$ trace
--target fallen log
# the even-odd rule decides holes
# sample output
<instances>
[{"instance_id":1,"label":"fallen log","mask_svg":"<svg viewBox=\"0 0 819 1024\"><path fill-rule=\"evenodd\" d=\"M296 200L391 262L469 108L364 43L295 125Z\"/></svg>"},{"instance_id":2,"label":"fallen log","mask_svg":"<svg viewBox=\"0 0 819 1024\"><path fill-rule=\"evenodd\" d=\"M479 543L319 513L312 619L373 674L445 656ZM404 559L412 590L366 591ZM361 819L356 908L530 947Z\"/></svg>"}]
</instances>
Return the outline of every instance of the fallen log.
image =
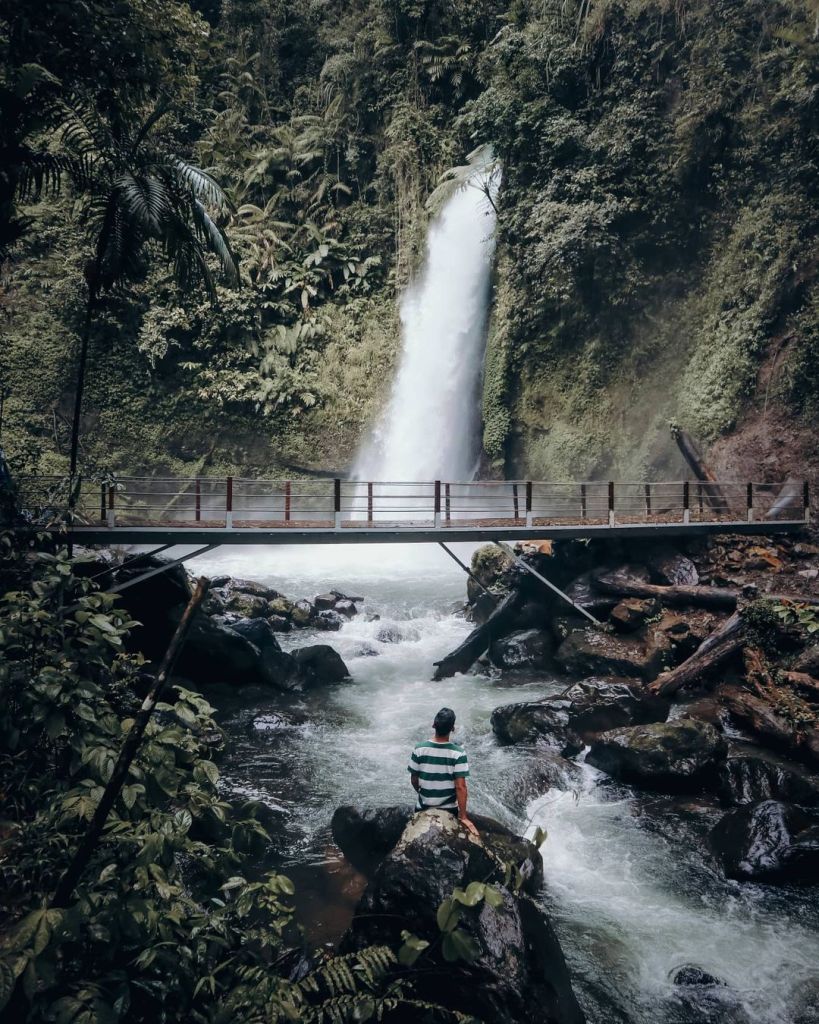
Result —
<instances>
[{"instance_id":1,"label":"fallen log","mask_svg":"<svg viewBox=\"0 0 819 1024\"><path fill-rule=\"evenodd\" d=\"M675 668L660 675L648 688L651 693L664 697L671 696L684 686L690 686L698 682L709 672L720 665L742 648L745 642L744 624L741 615L737 612L706 638L691 656Z\"/></svg>"},{"instance_id":2,"label":"fallen log","mask_svg":"<svg viewBox=\"0 0 819 1024\"><path fill-rule=\"evenodd\" d=\"M521 592L515 588L498 605L486 621L473 630L462 644L448 655L435 664L434 681L451 677L457 673L467 671L488 648L492 642L507 631L521 602Z\"/></svg>"},{"instance_id":3,"label":"fallen log","mask_svg":"<svg viewBox=\"0 0 819 1024\"><path fill-rule=\"evenodd\" d=\"M689 434L678 426L672 425L671 430L672 436L686 462L698 480L708 485L702 489L704 495L710 506L716 510L724 511L728 510L728 503L722 490L714 475L705 463L698 448Z\"/></svg>"},{"instance_id":4,"label":"fallen log","mask_svg":"<svg viewBox=\"0 0 819 1024\"><path fill-rule=\"evenodd\" d=\"M751 732L760 740L813 763L819 763L819 729L814 721L803 721L797 724L789 715L784 713L785 709L774 705L769 700L738 686L726 686L721 689L720 696L721 701L736 722Z\"/></svg>"},{"instance_id":5,"label":"fallen log","mask_svg":"<svg viewBox=\"0 0 819 1024\"><path fill-rule=\"evenodd\" d=\"M732 611L737 607L738 592L732 589L693 585L658 585L646 583L614 574L602 574L593 578L593 586L604 593L627 597L650 598L658 598L663 604L674 605L692 605L719 610Z\"/></svg>"},{"instance_id":6,"label":"fallen log","mask_svg":"<svg viewBox=\"0 0 819 1024\"><path fill-rule=\"evenodd\" d=\"M796 671L784 671L780 673L780 677L784 683L808 694L810 699L814 701L819 700L819 681L807 673Z\"/></svg>"}]
</instances>

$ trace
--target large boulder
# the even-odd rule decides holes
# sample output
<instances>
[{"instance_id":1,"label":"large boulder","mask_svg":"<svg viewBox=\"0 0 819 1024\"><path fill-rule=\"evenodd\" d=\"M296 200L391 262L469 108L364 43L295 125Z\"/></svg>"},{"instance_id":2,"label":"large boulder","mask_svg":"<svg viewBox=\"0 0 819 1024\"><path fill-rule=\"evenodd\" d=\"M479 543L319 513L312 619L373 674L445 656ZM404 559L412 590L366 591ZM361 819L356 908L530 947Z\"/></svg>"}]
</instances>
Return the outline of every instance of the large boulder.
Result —
<instances>
[{"instance_id":1,"label":"large boulder","mask_svg":"<svg viewBox=\"0 0 819 1024\"><path fill-rule=\"evenodd\" d=\"M489 657L493 664L500 668L513 669L543 669L551 666L554 647L554 640L551 633L542 629L528 629L515 632L492 643L489 649Z\"/></svg>"},{"instance_id":2,"label":"large boulder","mask_svg":"<svg viewBox=\"0 0 819 1024\"><path fill-rule=\"evenodd\" d=\"M661 604L655 599L626 598L619 602L612 610L609 617L609 621L618 632L625 633L634 632L644 626L648 621L659 613Z\"/></svg>"},{"instance_id":3,"label":"large boulder","mask_svg":"<svg viewBox=\"0 0 819 1024\"><path fill-rule=\"evenodd\" d=\"M373 944L402 945L402 931L410 931L431 944L411 976L418 996L496 1024L581 1024L584 1018L572 990L568 970L556 936L542 909L525 894L516 894L502 884L511 844L517 846L512 858L516 860L523 848L531 861L541 859L536 849L499 826L485 827L480 838L471 835L447 811L423 811L412 818L396 844L373 874L342 944L342 950L360 949ZM484 900L473 908L462 907L457 927L473 941L477 955L472 962L459 961L455 966L443 959L436 915L441 903L473 882L497 884L500 897L497 907Z\"/></svg>"},{"instance_id":4,"label":"large boulder","mask_svg":"<svg viewBox=\"0 0 819 1024\"><path fill-rule=\"evenodd\" d=\"M564 589L565 593L574 603L598 618L605 618L618 602L618 597L601 593L594 588L594 571L588 571L581 574L569 583Z\"/></svg>"},{"instance_id":5,"label":"large boulder","mask_svg":"<svg viewBox=\"0 0 819 1024\"><path fill-rule=\"evenodd\" d=\"M648 566L655 581L662 585L697 585L699 581L699 574L693 562L685 555L670 548L663 548L651 555L648 560Z\"/></svg>"},{"instance_id":6,"label":"large boulder","mask_svg":"<svg viewBox=\"0 0 819 1024\"><path fill-rule=\"evenodd\" d=\"M347 805L337 808L332 817L331 828L334 840L345 856L358 870L371 875L396 845L414 813L410 807L391 806L376 808L362 808Z\"/></svg>"},{"instance_id":7,"label":"large boulder","mask_svg":"<svg viewBox=\"0 0 819 1024\"><path fill-rule=\"evenodd\" d=\"M540 744L553 748L566 758L578 753L583 749L583 742L571 726L571 701L557 697L550 697L539 701L519 703L501 706L494 709L491 716L491 726L498 740L506 744Z\"/></svg>"},{"instance_id":8,"label":"large boulder","mask_svg":"<svg viewBox=\"0 0 819 1024\"><path fill-rule=\"evenodd\" d=\"M256 581L234 578L232 578L225 584L223 589L230 593L241 593L262 598L268 601L272 600L280 596L278 591L271 587Z\"/></svg>"},{"instance_id":9,"label":"large boulder","mask_svg":"<svg viewBox=\"0 0 819 1024\"><path fill-rule=\"evenodd\" d=\"M602 733L592 744L586 759L588 763L623 781L650 788L673 792L697 792L707 781L713 781L715 768L725 756L727 746L723 736L711 725L696 719L680 718L668 722L631 726Z\"/></svg>"},{"instance_id":10,"label":"large boulder","mask_svg":"<svg viewBox=\"0 0 819 1024\"><path fill-rule=\"evenodd\" d=\"M571 702L569 717L571 727L584 738L592 734L630 725L666 721L671 703L650 693L640 685L628 680L604 680L589 678L574 684L565 691L563 696Z\"/></svg>"},{"instance_id":11,"label":"large boulder","mask_svg":"<svg viewBox=\"0 0 819 1024\"><path fill-rule=\"evenodd\" d=\"M710 842L728 877L744 880L817 884L819 880L819 814L792 805L771 800L767 800L737 808L727 813L710 833Z\"/></svg>"},{"instance_id":12,"label":"large boulder","mask_svg":"<svg viewBox=\"0 0 819 1024\"><path fill-rule=\"evenodd\" d=\"M176 672L201 685L207 685L220 683L241 684L261 683L266 681L259 649L247 638L232 629L202 615L194 618L176 664Z\"/></svg>"},{"instance_id":13,"label":"large boulder","mask_svg":"<svg viewBox=\"0 0 819 1024\"><path fill-rule=\"evenodd\" d=\"M560 645L555 655L555 660L564 671L573 675L604 675L627 676L649 679L654 679L662 663L655 653L637 640L610 634L592 626L572 631Z\"/></svg>"},{"instance_id":14,"label":"large boulder","mask_svg":"<svg viewBox=\"0 0 819 1024\"><path fill-rule=\"evenodd\" d=\"M292 651L292 656L298 668L302 681L308 685L315 684L338 683L350 677L349 670L340 655L329 645L318 644Z\"/></svg>"},{"instance_id":15,"label":"large boulder","mask_svg":"<svg viewBox=\"0 0 819 1024\"><path fill-rule=\"evenodd\" d=\"M318 629L324 631L337 631L341 629L344 621L340 615L332 610L323 610L318 612L313 621L313 625Z\"/></svg>"},{"instance_id":16,"label":"large boulder","mask_svg":"<svg viewBox=\"0 0 819 1024\"><path fill-rule=\"evenodd\" d=\"M809 806L819 806L819 776L797 764L757 747L743 745L729 750L727 759L719 766L717 777L717 793L723 803L730 805L741 805L774 799Z\"/></svg>"},{"instance_id":17,"label":"large boulder","mask_svg":"<svg viewBox=\"0 0 819 1024\"><path fill-rule=\"evenodd\" d=\"M231 630L252 643L259 652L258 662L260 675L265 683L283 691L300 690L303 686L304 680L296 661L291 654L282 651L272 625L265 618L240 619L231 625Z\"/></svg>"}]
</instances>

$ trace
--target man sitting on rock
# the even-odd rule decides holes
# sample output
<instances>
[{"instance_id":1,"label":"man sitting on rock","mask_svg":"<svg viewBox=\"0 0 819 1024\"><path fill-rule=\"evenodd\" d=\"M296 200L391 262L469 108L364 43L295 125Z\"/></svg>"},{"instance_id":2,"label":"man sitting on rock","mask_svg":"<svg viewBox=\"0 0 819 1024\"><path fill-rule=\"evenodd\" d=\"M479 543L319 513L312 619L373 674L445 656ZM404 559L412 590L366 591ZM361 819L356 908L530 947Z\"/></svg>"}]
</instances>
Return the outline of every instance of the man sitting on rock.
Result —
<instances>
[{"instance_id":1,"label":"man sitting on rock","mask_svg":"<svg viewBox=\"0 0 819 1024\"><path fill-rule=\"evenodd\" d=\"M434 734L432 739L421 742L413 748L408 767L412 785L418 794L417 811L437 808L456 814L461 823L473 834L478 835L478 830L467 815L467 779L469 772L467 755L461 745L451 741L450 737L455 725L455 712L445 706L436 715L433 722Z\"/></svg>"}]
</instances>

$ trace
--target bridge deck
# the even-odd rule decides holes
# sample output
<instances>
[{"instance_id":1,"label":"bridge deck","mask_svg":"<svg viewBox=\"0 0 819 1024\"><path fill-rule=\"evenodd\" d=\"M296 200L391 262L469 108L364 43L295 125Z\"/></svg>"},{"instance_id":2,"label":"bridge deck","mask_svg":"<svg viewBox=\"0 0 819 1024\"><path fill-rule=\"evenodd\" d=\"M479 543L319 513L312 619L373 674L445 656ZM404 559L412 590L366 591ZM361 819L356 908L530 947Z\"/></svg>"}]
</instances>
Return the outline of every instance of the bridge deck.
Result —
<instances>
[{"instance_id":1,"label":"bridge deck","mask_svg":"<svg viewBox=\"0 0 819 1024\"><path fill-rule=\"evenodd\" d=\"M238 525L228 529L223 525L122 525L111 528L100 526L74 526L64 535L75 543L88 545L127 544L170 544L189 545L206 544L233 545L252 544L263 545L389 543L436 543L440 541L484 543L496 540L527 540L568 539L617 536L624 537L695 536L722 533L769 534L793 532L805 527L804 520L751 521L725 520L712 522L618 523L614 525L585 523L555 524L528 527L503 520L472 525L435 526L406 523L369 527L365 524L335 528L331 524L303 526L298 524L284 526Z\"/></svg>"},{"instance_id":2,"label":"bridge deck","mask_svg":"<svg viewBox=\"0 0 819 1024\"><path fill-rule=\"evenodd\" d=\"M336 480L243 480L231 478L122 478L103 484L77 480L71 489L66 479L39 477L20 481L20 504L32 528L61 529L74 543L255 544L436 542L442 540L479 542L498 539L546 539L620 535L649 536L726 532L771 533L800 529L810 517L808 486L796 481L772 483L716 483L695 481L558 483L529 481L429 482L356 482Z\"/></svg>"}]
</instances>

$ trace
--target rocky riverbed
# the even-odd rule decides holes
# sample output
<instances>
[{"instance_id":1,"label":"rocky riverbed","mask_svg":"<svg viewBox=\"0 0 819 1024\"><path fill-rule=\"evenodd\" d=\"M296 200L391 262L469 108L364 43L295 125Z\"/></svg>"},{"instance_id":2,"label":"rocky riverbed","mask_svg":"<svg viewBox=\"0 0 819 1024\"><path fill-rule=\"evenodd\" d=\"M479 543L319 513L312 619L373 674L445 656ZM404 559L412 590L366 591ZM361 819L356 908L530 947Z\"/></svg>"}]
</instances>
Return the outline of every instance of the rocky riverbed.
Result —
<instances>
[{"instance_id":1,"label":"rocky riverbed","mask_svg":"<svg viewBox=\"0 0 819 1024\"><path fill-rule=\"evenodd\" d=\"M761 651L763 669L788 697L787 708L812 711L809 684L792 685L781 672L813 677L813 645L805 628L760 617L749 640L695 682L667 695L656 693L656 682L686 661L733 613L731 609L609 593L596 585L603 576L650 586L734 591L742 611L761 593L797 592L810 598L816 554L808 539L783 542L740 538L683 550L594 550L590 545L528 551L534 565L572 593L608 627L594 632L534 588L525 591L508 628L494 637L468 672L433 684L433 664L462 643L517 581L495 552L476 551L472 567L491 597L470 582L468 603L453 611L465 577L424 568L414 551L399 572L349 559L340 570L328 558L304 572L236 570L228 579L217 561L205 567L216 585L200 629L206 642L242 643L244 672L226 672L212 652L182 667L219 708L229 744L222 766L226 797L263 819L273 838L259 860L284 865L300 886L300 916L315 944L349 942L355 916L372 900L373 879L399 839L377 846L367 865L329 827L337 807L353 805L361 814L393 806L402 830L412 807L404 768L408 750L440 703L454 705L473 766L472 807L520 836L540 824L550 833L542 848L544 882L533 898L563 950L579 1005L589 1021L685 1024L706 1020L742 1024L811 1024L819 998L819 908L815 894L817 775L809 752L810 718L795 723L749 670L745 648ZM298 650L331 646L346 675L302 677ZM181 589L149 627L159 637L179 610ZM778 728L751 729L741 715L750 699L765 723L771 713ZM333 611L343 620L330 636L317 619ZM311 610L302 624L288 611L307 601ZM335 604L352 599L357 614L341 615ZM430 908L425 898L411 911L421 920ZM162 603L154 597L144 608L156 614Z\"/></svg>"}]
</instances>

